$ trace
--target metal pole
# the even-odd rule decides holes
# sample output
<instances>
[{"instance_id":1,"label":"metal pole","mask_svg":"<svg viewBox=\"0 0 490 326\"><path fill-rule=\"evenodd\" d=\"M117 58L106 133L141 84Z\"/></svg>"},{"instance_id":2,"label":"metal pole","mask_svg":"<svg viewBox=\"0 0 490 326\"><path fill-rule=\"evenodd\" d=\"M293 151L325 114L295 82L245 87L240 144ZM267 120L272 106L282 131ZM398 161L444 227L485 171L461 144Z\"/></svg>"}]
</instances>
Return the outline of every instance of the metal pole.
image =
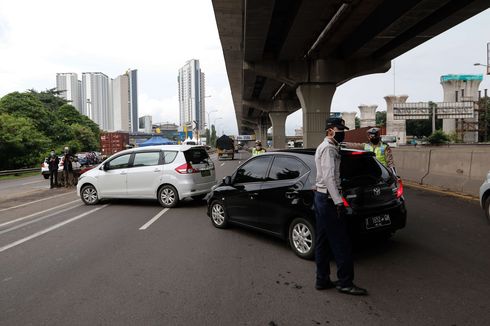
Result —
<instances>
[{"instance_id":1,"label":"metal pole","mask_svg":"<svg viewBox=\"0 0 490 326\"><path fill-rule=\"evenodd\" d=\"M436 105L435 103L431 103L432 115L432 133L433 133L437 130L435 129L436 127Z\"/></svg>"}]
</instances>

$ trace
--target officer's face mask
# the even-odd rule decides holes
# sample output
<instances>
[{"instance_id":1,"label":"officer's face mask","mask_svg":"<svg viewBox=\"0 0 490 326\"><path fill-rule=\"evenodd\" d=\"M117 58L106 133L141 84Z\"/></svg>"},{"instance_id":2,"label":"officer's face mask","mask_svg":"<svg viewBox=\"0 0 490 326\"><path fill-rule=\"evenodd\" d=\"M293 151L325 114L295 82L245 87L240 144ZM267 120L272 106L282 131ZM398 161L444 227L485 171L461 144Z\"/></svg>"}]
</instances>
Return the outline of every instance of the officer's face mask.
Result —
<instances>
[{"instance_id":1,"label":"officer's face mask","mask_svg":"<svg viewBox=\"0 0 490 326\"><path fill-rule=\"evenodd\" d=\"M371 143L375 144L375 145L379 143L380 141L380 137L378 136L372 135L374 136L370 136L370 139Z\"/></svg>"},{"instance_id":2,"label":"officer's face mask","mask_svg":"<svg viewBox=\"0 0 490 326\"><path fill-rule=\"evenodd\" d=\"M54 157L55 156L55 152L53 150L52 152L51 150L50 155Z\"/></svg>"},{"instance_id":3,"label":"officer's face mask","mask_svg":"<svg viewBox=\"0 0 490 326\"><path fill-rule=\"evenodd\" d=\"M338 131L333 131L335 132L333 138L334 139L339 143L341 143L343 142L345 138L345 134L344 130L336 130Z\"/></svg>"}]
</instances>

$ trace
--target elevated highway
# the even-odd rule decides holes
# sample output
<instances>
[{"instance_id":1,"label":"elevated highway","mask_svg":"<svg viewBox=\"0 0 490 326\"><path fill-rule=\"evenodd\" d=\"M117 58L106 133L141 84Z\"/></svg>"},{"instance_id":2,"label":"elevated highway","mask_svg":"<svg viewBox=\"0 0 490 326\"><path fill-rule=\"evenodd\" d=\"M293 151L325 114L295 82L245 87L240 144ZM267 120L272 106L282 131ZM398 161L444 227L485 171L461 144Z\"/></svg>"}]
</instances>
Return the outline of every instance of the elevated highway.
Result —
<instances>
[{"instance_id":1,"label":"elevated highway","mask_svg":"<svg viewBox=\"0 0 490 326\"><path fill-rule=\"evenodd\" d=\"M363 75L389 71L391 60L424 42L488 8L490 4L489 0L406 0L402 1L376 0L275 0L212 0L233 98L239 133L255 133L259 139L265 140L267 128L273 126L273 147L285 147L285 123L287 115L303 107L303 122L304 144L309 147L318 145L324 137L325 119L329 116L331 102L337 87L351 79Z\"/></svg>"}]
</instances>

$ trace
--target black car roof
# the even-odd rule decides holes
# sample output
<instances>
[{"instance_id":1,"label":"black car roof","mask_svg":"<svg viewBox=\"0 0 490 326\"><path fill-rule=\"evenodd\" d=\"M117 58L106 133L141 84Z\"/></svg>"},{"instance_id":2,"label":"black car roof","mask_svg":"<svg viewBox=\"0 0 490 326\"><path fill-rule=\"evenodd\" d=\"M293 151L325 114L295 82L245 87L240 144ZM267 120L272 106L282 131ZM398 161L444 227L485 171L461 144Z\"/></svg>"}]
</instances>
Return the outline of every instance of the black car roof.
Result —
<instances>
[{"instance_id":1,"label":"black car roof","mask_svg":"<svg viewBox=\"0 0 490 326\"><path fill-rule=\"evenodd\" d=\"M269 153L289 153L298 154L315 155L316 149L317 148L301 148L299 149L283 149L275 151ZM370 156L374 156L374 153L370 151L360 150L355 149L341 148L341 154L346 155L357 155Z\"/></svg>"}]
</instances>

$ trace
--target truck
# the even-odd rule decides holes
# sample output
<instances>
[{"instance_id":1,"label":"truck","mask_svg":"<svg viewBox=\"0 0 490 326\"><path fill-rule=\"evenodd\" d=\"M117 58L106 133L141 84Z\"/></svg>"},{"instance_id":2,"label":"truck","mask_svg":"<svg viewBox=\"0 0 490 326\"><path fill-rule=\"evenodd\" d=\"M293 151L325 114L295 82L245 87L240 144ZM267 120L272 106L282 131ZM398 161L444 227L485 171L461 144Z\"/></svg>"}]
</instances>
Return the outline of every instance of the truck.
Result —
<instances>
[{"instance_id":1,"label":"truck","mask_svg":"<svg viewBox=\"0 0 490 326\"><path fill-rule=\"evenodd\" d=\"M235 148L234 141L233 139L226 135L223 135L216 140L216 145L218 156L218 160L220 160L223 158L229 158L234 159Z\"/></svg>"},{"instance_id":2,"label":"truck","mask_svg":"<svg viewBox=\"0 0 490 326\"><path fill-rule=\"evenodd\" d=\"M122 150L126 149L129 144L129 132L101 132L100 137L100 142L102 155L109 156Z\"/></svg>"}]
</instances>

